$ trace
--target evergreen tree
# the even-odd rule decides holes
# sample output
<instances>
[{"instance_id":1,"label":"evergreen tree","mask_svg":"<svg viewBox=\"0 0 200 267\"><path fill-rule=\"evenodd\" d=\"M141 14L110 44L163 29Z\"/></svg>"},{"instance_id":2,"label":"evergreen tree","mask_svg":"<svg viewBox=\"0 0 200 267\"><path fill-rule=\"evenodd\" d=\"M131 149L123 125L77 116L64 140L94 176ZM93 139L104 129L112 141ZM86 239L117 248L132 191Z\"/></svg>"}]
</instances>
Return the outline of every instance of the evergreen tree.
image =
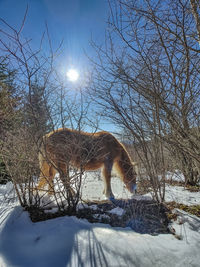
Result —
<instances>
[{"instance_id":1,"label":"evergreen tree","mask_svg":"<svg viewBox=\"0 0 200 267\"><path fill-rule=\"evenodd\" d=\"M52 129L50 121L49 107L45 95L45 88L41 86L36 82L31 86L31 91L26 98L25 107L25 124L30 130L33 136L37 139L38 139L46 133L50 131Z\"/></svg>"},{"instance_id":2,"label":"evergreen tree","mask_svg":"<svg viewBox=\"0 0 200 267\"><path fill-rule=\"evenodd\" d=\"M19 112L18 106L19 104L19 97L17 97L16 93L16 89L14 85L14 72L9 70L4 58L0 58L0 148L1 148L2 145L4 141L6 134L6 132L12 129L18 120ZM5 165L3 161L3 156L1 152L2 149L0 149L0 177L0 183L6 183L9 179L9 177L6 171Z\"/></svg>"}]
</instances>

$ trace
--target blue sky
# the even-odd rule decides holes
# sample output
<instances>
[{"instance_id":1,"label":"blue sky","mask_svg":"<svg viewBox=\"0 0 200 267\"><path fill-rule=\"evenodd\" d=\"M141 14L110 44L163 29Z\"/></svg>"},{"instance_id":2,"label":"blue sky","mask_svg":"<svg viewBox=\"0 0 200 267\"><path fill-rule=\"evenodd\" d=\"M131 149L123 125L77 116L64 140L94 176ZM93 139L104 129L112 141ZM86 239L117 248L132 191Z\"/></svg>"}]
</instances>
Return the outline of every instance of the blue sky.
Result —
<instances>
[{"instance_id":1,"label":"blue sky","mask_svg":"<svg viewBox=\"0 0 200 267\"><path fill-rule=\"evenodd\" d=\"M25 38L32 38L31 44L35 49L39 47L41 37L45 29L45 23L47 23L52 43L56 49L63 39L62 54L62 58L59 66L62 73L67 71L67 69L72 67L80 71L82 69L87 70L89 67L89 63L85 54L86 53L89 57L93 57L96 55L90 45L91 38L99 44L103 43L104 41L106 26L106 21L108 17L109 10L107 0L0 0L0 18L4 19L7 23L16 29L19 29L23 20L26 9L28 4L28 12L25 24L22 33ZM102 128L106 130L110 130L114 128L110 123L102 122Z\"/></svg>"},{"instance_id":2,"label":"blue sky","mask_svg":"<svg viewBox=\"0 0 200 267\"><path fill-rule=\"evenodd\" d=\"M47 22L52 42L56 48L63 39L63 46L64 56L69 63L75 65L84 64L85 56L84 49L89 56L92 52L91 48L89 44L92 36L95 41L100 42L103 40L106 26L106 20L108 13L108 6L106 0L0 0L0 17L2 18L15 28L19 28L23 19L27 5L28 5L28 13L25 26L23 30L23 34L26 38L31 37L35 46L37 46L42 35L45 29L45 22Z\"/></svg>"}]
</instances>

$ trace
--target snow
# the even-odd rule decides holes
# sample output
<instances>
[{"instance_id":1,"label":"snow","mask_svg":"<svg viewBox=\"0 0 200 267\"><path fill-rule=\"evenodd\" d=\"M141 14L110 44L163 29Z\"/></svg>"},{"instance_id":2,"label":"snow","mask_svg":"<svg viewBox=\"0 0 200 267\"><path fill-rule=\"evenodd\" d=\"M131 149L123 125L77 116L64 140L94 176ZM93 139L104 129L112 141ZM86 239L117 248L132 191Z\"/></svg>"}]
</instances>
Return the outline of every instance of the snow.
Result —
<instances>
[{"instance_id":1,"label":"snow","mask_svg":"<svg viewBox=\"0 0 200 267\"><path fill-rule=\"evenodd\" d=\"M195 205L200 204L200 192L194 192L192 193L183 186L173 186L166 183L165 201L169 202L173 201L187 205ZM94 180L95 172L90 172L86 174L83 183L82 199L87 200L104 200L105 198L103 194L102 195L103 189L103 181L98 178ZM133 195L127 191L124 185L120 179L114 176L111 181L111 185L115 198L122 198L126 199L130 198L134 198L138 200L147 199L152 199L151 194L149 193L143 196L139 195ZM169 175L176 181L182 181L183 176L178 170L173 174L168 172L167 176L169 179Z\"/></svg>"},{"instance_id":2,"label":"snow","mask_svg":"<svg viewBox=\"0 0 200 267\"><path fill-rule=\"evenodd\" d=\"M120 208L121 207L117 207L113 209L108 212L114 214L121 216L124 214L124 209Z\"/></svg>"},{"instance_id":3,"label":"snow","mask_svg":"<svg viewBox=\"0 0 200 267\"><path fill-rule=\"evenodd\" d=\"M172 181L176 181L183 182L185 181L184 175L178 170L173 171L175 172L167 172L166 175L166 180Z\"/></svg>"},{"instance_id":4,"label":"snow","mask_svg":"<svg viewBox=\"0 0 200 267\"><path fill-rule=\"evenodd\" d=\"M95 172L87 172L83 179L82 194L82 198L85 200L104 200L105 198L105 196L103 194L104 184L102 180L100 178L100 174ZM119 178L114 176L111 180L111 187L113 192L115 196L115 198L131 198L132 196L132 194L126 190L125 186ZM95 179L93 178L97 176L97 178Z\"/></svg>"},{"instance_id":5,"label":"snow","mask_svg":"<svg viewBox=\"0 0 200 267\"><path fill-rule=\"evenodd\" d=\"M178 220L172 223L171 227L176 230L176 234L180 236L181 240L177 239L173 234L160 234L155 236L146 234L140 234L135 232L129 228L114 228L108 225L98 223L92 224L85 220L67 216L41 222L33 223L30 219L28 213L24 211L19 205L16 199L12 195L12 201L8 201L4 195L8 196L8 188L12 194L12 185L0 185L0 267L14 266L25 267L52 267L56 266L61 267L68 266L72 267L81 266L139 266L143 267L156 266L175 266L177 267L200 266L200 218L191 215L183 211L176 209L175 211L178 215ZM167 185L166 194L168 201L174 200L181 203L194 204L200 204L200 192L190 192L181 187L173 187ZM83 190L83 195L85 199L102 199L103 184L101 180L96 178L95 173L88 173ZM130 197L119 180L115 177L112 182L113 193L118 197ZM112 209L112 211L119 214L120 208ZM95 210L97 207L93 205L89 207Z\"/></svg>"},{"instance_id":6,"label":"snow","mask_svg":"<svg viewBox=\"0 0 200 267\"><path fill-rule=\"evenodd\" d=\"M181 186L175 186L167 185L166 183L166 192L165 199L167 202L172 201L176 201L174 202L181 203L187 205L196 205L200 204L200 192L192 192L192 193L188 190Z\"/></svg>"}]
</instances>

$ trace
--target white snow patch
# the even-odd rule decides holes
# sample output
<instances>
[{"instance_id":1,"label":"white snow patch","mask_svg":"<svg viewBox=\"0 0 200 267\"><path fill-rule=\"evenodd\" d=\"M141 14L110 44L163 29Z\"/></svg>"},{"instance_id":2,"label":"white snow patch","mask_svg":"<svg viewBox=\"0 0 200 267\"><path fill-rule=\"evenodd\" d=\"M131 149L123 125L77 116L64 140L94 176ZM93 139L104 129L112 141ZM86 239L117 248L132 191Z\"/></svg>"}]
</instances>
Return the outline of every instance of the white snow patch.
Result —
<instances>
[{"instance_id":1,"label":"white snow patch","mask_svg":"<svg viewBox=\"0 0 200 267\"><path fill-rule=\"evenodd\" d=\"M106 219L110 220L110 217L108 215L104 214L93 214L92 216L97 219L101 220L102 219Z\"/></svg>"},{"instance_id":2,"label":"white snow patch","mask_svg":"<svg viewBox=\"0 0 200 267\"><path fill-rule=\"evenodd\" d=\"M200 192L190 192L190 191L185 189L184 187L180 186L173 186L166 184L166 190L165 197L165 201L169 202L170 201L174 201L178 203L181 203L187 205L195 205L200 204Z\"/></svg>"},{"instance_id":3,"label":"white snow patch","mask_svg":"<svg viewBox=\"0 0 200 267\"><path fill-rule=\"evenodd\" d=\"M99 176L98 172L87 172L84 176L82 184L82 199L91 201L96 200L100 201L101 200L105 200L105 196L103 195L104 183L102 179ZM132 192L131 194L125 187L124 183L117 177L113 177L111 180L111 185L113 193L115 196L115 198L124 198L124 199L133 197L132 196Z\"/></svg>"},{"instance_id":4,"label":"white snow patch","mask_svg":"<svg viewBox=\"0 0 200 267\"><path fill-rule=\"evenodd\" d=\"M49 213L54 213L58 212L58 207L55 207L51 209L45 209L44 212L48 214Z\"/></svg>"},{"instance_id":5,"label":"white snow patch","mask_svg":"<svg viewBox=\"0 0 200 267\"><path fill-rule=\"evenodd\" d=\"M184 176L179 170L175 170L175 172L167 172L166 175L166 180L175 181L183 182L185 181L185 177Z\"/></svg>"},{"instance_id":6,"label":"white snow patch","mask_svg":"<svg viewBox=\"0 0 200 267\"><path fill-rule=\"evenodd\" d=\"M96 205L90 205L89 208L93 210L98 210L98 206Z\"/></svg>"},{"instance_id":7,"label":"white snow patch","mask_svg":"<svg viewBox=\"0 0 200 267\"><path fill-rule=\"evenodd\" d=\"M77 210L86 209L84 208L89 208L89 206L87 204L83 203L79 203L76 208Z\"/></svg>"},{"instance_id":8,"label":"white snow patch","mask_svg":"<svg viewBox=\"0 0 200 267\"><path fill-rule=\"evenodd\" d=\"M132 198L133 199L140 201L143 200L152 200L152 197L150 193L143 195L133 195Z\"/></svg>"},{"instance_id":9,"label":"white snow patch","mask_svg":"<svg viewBox=\"0 0 200 267\"><path fill-rule=\"evenodd\" d=\"M115 214L119 216L122 216L124 213L125 212L124 209L120 208L121 207L117 207L109 211L109 213Z\"/></svg>"}]
</instances>

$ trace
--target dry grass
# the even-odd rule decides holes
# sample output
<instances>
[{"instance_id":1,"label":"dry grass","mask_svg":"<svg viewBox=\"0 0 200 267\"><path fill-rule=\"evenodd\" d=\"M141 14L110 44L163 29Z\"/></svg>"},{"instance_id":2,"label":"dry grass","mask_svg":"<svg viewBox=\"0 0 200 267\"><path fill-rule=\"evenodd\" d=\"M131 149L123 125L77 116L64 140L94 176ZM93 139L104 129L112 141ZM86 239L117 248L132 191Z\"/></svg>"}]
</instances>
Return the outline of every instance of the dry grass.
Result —
<instances>
[{"instance_id":1,"label":"dry grass","mask_svg":"<svg viewBox=\"0 0 200 267\"><path fill-rule=\"evenodd\" d=\"M173 201L174 202L170 202L166 203L166 205L169 210L168 214L167 215L169 219L175 219L176 221L177 215L173 213L172 214L172 210L175 208L177 208L185 211L189 213L198 217L200 217L200 205L193 205L189 206L184 204L178 203L177 203Z\"/></svg>"}]
</instances>

